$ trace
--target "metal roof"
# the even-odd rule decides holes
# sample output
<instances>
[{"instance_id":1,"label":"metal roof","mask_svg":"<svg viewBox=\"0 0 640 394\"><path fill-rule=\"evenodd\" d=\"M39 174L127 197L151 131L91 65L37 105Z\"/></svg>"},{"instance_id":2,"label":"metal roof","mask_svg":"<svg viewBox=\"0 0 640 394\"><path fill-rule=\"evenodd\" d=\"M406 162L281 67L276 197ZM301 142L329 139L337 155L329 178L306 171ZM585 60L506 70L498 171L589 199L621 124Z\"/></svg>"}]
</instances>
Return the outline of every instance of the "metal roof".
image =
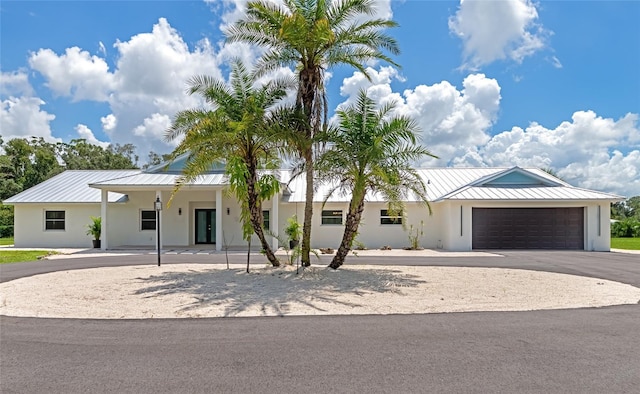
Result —
<instances>
[{"instance_id":1,"label":"metal roof","mask_svg":"<svg viewBox=\"0 0 640 394\"><path fill-rule=\"evenodd\" d=\"M452 194L443 199L452 200L555 200L615 200L620 198L619 196L590 190L564 186L555 186L551 187L539 186L512 186L496 187L472 186Z\"/></svg>"},{"instance_id":2,"label":"metal roof","mask_svg":"<svg viewBox=\"0 0 640 394\"><path fill-rule=\"evenodd\" d=\"M114 187L149 187L153 186L160 187L173 187L180 174L162 173L148 173L139 171L136 173L112 179L107 179L90 183L90 186L101 189L108 189ZM218 186L227 184L226 176L222 173L216 173L214 174L205 174L200 176L188 185L193 186Z\"/></svg>"},{"instance_id":3,"label":"metal roof","mask_svg":"<svg viewBox=\"0 0 640 394\"><path fill-rule=\"evenodd\" d=\"M417 170L427 187L427 196L429 201L436 202L446 200L524 200L622 200L622 196L574 187L558 178L538 168L522 168L518 167L504 168L485 168L426 168ZM283 198L288 202L305 202L305 181L304 176L298 176L289 183L291 194ZM532 184L513 184L495 185L491 182L513 173L519 173L531 179ZM316 185L313 201L324 202L327 194L332 189L332 185L326 184ZM341 193L337 190L326 202L349 202L351 197L350 193ZM382 196L375 194L368 194L366 200L370 202L386 202ZM406 201L418 201L417 197L410 195ZM487 183L491 186L482 186Z\"/></svg>"},{"instance_id":4,"label":"metal roof","mask_svg":"<svg viewBox=\"0 0 640 394\"><path fill-rule=\"evenodd\" d=\"M417 170L427 186L427 196L429 201L436 202L446 200L490 200L507 201L554 200L558 201L577 200L623 200L622 196L574 187L540 169L512 167L513 168L430 168ZM129 190L172 188L180 175L173 173L150 173L137 170L90 171L66 171L3 202L8 204L25 203L100 203L101 193L99 189L116 190L122 193L109 192L109 202L123 201L126 197L125 193ZM304 174L289 180L291 173L288 169L273 172L288 186L281 200L292 203L304 202L306 186ZM185 186L198 187L210 187L223 186L229 184L224 173L207 173ZM323 202L333 185L325 184L315 184L314 202ZM349 202L351 197L350 192L342 193L338 190L331 195L327 202ZM370 202L385 202L384 198L377 194L368 194L366 200ZM417 197L410 194L406 201L418 201ZM522 184L513 183L524 180Z\"/></svg>"},{"instance_id":5,"label":"metal roof","mask_svg":"<svg viewBox=\"0 0 640 394\"><path fill-rule=\"evenodd\" d=\"M97 189L89 187L90 183L98 182L103 180L132 175L141 172L138 170L68 170L3 201L4 204L32 203L101 203L101 191ZM120 193L108 192L108 202L117 202L126 200L126 195Z\"/></svg>"},{"instance_id":6,"label":"metal roof","mask_svg":"<svg viewBox=\"0 0 640 394\"><path fill-rule=\"evenodd\" d=\"M465 186L474 181L488 175L491 175L504 170L500 168L431 168L417 170L427 187L427 196L430 201L434 201L446 194ZM305 198L306 182L303 174L290 181L289 186L291 194L286 197L286 202L304 202ZM314 201L319 202L324 201L328 192L332 189L332 185L328 184L316 184L316 189L314 195ZM326 202L346 202L350 201L351 193L341 193L337 190ZM366 200L370 202L384 202L386 201L380 194L367 194ZM408 201L419 201L415 196L409 196Z\"/></svg>"}]
</instances>

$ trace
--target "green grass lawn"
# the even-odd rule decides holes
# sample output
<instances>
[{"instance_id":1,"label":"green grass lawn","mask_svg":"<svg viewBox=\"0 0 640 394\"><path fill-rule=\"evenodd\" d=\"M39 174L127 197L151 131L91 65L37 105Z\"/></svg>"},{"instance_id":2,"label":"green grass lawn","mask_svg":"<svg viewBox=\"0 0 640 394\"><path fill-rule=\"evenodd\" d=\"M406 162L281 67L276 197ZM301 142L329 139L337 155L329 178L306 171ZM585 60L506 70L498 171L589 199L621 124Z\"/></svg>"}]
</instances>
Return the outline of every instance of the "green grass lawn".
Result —
<instances>
[{"instance_id":1,"label":"green grass lawn","mask_svg":"<svg viewBox=\"0 0 640 394\"><path fill-rule=\"evenodd\" d=\"M13 245L14 243L14 238L12 237L10 238L0 238L0 245Z\"/></svg>"},{"instance_id":2,"label":"green grass lawn","mask_svg":"<svg viewBox=\"0 0 640 394\"><path fill-rule=\"evenodd\" d=\"M634 250L640 250L640 238L636 237L637 238L611 238L611 248L619 249Z\"/></svg>"},{"instance_id":3,"label":"green grass lawn","mask_svg":"<svg viewBox=\"0 0 640 394\"><path fill-rule=\"evenodd\" d=\"M46 256L52 254L52 252L40 250L19 251L9 250L0 250L0 264L14 263L19 262L36 261L41 257Z\"/></svg>"}]
</instances>

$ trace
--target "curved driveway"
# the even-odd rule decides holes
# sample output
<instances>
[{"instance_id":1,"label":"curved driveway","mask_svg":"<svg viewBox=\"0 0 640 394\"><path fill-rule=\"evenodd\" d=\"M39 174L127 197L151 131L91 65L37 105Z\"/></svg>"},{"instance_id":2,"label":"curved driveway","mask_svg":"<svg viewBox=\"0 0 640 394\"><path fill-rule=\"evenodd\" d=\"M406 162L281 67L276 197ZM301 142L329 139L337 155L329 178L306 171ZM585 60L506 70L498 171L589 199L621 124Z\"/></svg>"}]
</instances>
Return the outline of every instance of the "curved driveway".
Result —
<instances>
[{"instance_id":1,"label":"curved driveway","mask_svg":"<svg viewBox=\"0 0 640 394\"><path fill-rule=\"evenodd\" d=\"M640 304L605 308L522 312L488 312L416 315L144 320L93 320L18 318L2 316L0 320L0 392L49 393L115 392L120 393L240 393L361 392L365 393L444 392L552 392L563 393L636 392L640 386ZM640 255L581 252L505 252L505 257L445 258L366 258L366 263L502 267L532 269L604 278L640 287ZM0 281L57 270L147 263L155 264L155 255L138 255L58 260L0 266ZM182 262L224 263L224 255L164 255L163 263ZM244 262L245 255L235 254L230 257L233 262ZM365 263L365 258L350 258L347 264Z\"/></svg>"}]
</instances>

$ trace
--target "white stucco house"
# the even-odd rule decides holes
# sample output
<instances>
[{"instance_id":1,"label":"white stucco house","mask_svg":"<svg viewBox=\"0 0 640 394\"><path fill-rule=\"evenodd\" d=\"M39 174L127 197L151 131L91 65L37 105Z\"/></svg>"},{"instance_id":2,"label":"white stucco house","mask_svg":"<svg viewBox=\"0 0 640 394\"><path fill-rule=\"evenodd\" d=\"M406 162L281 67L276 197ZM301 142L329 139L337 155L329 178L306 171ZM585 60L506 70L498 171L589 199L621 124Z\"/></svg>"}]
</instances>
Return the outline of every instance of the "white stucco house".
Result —
<instances>
[{"instance_id":1,"label":"white stucco house","mask_svg":"<svg viewBox=\"0 0 640 394\"><path fill-rule=\"evenodd\" d=\"M369 249L386 245L399 249L409 245L408 230L422 228L421 246L456 251L479 249L563 249L608 251L610 247L610 203L624 198L616 195L574 187L540 169L514 167L510 168L427 168L418 170L427 185L432 215L424 205L409 200L400 220L387 216L387 203L376 196L368 196L357 241ZM138 247L153 248L156 244L156 213L153 203L159 198L163 205L160 215L160 241L162 249L179 248L246 248L239 221L240 205L227 191L227 182L222 170L213 170L181 189L168 206L176 178L180 175L180 162L168 166L162 165L145 170L66 171L4 201L15 206L15 247L91 247L91 237L85 233L91 216L102 216L102 249ZM315 198L311 247L338 247L342 236L343 225L350 196L333 195L323 207L326 185L319 185ZM264 204L265 226L277 234L282 234L288 218L296 214L301 223L303 217L305 181L302 176L291 180L289 171L279 171L283 187L280 193ZM272 238L273 246L278 247L278 239Z\"/></svg>"}]
</instances>

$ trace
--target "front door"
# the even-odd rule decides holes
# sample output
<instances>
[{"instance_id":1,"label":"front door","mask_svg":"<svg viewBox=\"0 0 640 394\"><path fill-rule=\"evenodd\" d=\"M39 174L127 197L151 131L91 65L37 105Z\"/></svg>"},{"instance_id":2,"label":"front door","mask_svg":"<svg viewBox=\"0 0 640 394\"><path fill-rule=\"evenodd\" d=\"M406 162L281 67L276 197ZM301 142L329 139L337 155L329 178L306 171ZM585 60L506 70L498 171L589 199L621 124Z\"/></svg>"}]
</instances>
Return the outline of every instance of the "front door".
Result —
<instances>
[{"instance_id":1,"label":"front door","mask_svg":"<svg viewBox=\"0 0 640 394\"><path fill-rule=\"evenodd\" d=\"M216 234L215 229L216 217L216 213L215 209L195 209L195 244L215 244Z\"/></svg>"}]
</instances>

